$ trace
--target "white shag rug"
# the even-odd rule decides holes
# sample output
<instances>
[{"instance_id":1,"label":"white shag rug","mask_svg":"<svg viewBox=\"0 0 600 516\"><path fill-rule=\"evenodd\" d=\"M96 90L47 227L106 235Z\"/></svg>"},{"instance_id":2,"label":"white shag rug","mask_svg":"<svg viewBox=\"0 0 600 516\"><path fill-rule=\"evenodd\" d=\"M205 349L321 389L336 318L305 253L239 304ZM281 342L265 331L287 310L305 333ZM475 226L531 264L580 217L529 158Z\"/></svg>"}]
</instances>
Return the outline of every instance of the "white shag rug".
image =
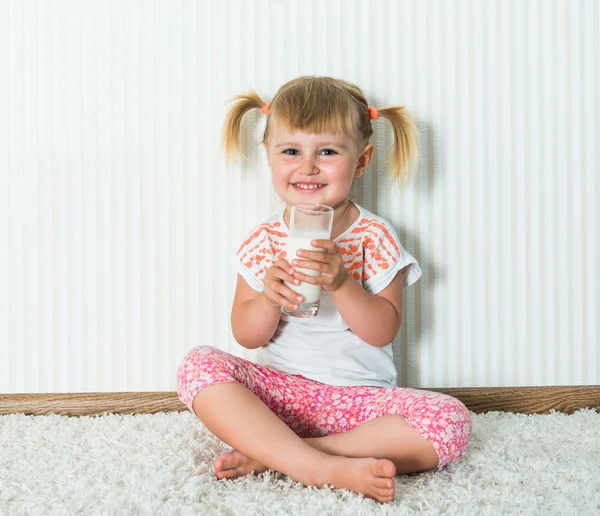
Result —
<instances>
[{"instance_id":1,"label":"white shag rug","mask_svg":"<svg viewBox=\"0 0 600 516\"><path fill-rule=\"evenodd\" d=\"M271 469L260 475L220 481L214 477L213 463L217 456L232 449L216 438L190 412L143 415L105 415L100 417L32 416L17 414L0 416L0 515L116 514L121 515L308 515L451 514L600 515L600 413L587 408L571 415L554 412L548 415L528 415L494 412L472 415L474 429L468 454L442 470L395 478L396 494L394 503L383 505L347 490L306 487Z\"/></svg>"}]
</instances>

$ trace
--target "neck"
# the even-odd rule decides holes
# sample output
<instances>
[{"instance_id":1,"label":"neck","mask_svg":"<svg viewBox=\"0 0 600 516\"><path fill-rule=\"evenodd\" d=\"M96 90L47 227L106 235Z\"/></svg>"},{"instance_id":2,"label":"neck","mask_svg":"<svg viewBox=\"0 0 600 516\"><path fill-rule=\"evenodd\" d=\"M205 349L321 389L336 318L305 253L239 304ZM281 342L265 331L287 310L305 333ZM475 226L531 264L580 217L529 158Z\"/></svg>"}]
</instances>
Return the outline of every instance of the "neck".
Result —
<instances>
[{"instance_id":1,"label":"neck","mask_svg":"<svg viewBox=\"0 0 600 516\"><path fill-rule=\"evenodd\" d=\"M347 220L347 214L352 205L348 198L341 202L341 203L334 207L334 215L332 227L332 237L340 234L346 229L345 224Z\"/></svg>"}]
</instances>

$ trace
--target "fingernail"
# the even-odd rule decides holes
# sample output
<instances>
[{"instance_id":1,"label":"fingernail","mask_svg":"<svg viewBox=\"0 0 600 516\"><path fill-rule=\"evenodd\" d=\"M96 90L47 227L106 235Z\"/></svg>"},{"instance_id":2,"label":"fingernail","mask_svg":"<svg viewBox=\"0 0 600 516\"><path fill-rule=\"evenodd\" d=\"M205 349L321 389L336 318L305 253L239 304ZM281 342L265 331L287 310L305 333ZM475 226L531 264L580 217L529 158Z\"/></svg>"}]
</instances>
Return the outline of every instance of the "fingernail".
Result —
<instances>
[{"instance_id":1,"label":"fingernail","mask_svg":"<svg viewBox=\"0 0 600 516\"><path fill-rule=\"evenodd\" d=\"M294 282L297 286L299 283L300 283L298 279L295 279Z\"/></svg>"},{"instance_id":2,"label":"fingernail","mask_svg":"<svg viewBox=\"0 0 600 516\"><path fill-rule=\"evenodd\" d=\"M300 302L302 300L302 296L297 296L297 298Z\"/></svg>"}]
</instances>

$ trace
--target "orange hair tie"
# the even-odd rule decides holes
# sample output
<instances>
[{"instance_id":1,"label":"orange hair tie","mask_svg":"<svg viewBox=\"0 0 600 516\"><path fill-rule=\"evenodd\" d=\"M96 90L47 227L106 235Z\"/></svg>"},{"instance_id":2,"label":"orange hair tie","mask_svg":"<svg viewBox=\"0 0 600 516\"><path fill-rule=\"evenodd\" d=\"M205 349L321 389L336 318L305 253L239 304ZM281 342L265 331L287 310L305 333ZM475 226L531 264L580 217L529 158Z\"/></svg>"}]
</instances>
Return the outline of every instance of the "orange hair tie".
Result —
<instances>
[{"instance_id":1,"label":"orange hair tie","mask_svg":"<svg viewBox=\"0 0 600 516\"><path fill-rule=\"evenodd\" d=\"M372 120L376 120L380 117L378 112L376 108L372 106L369 106L369 112L371 121Z\"/></svg>"},{"instance_id":2,"label":"orange hair tie","mask_svg":"<svg viewBox=\"0 0 600 516\"><path fill-rule=\"evenodd\" d=\"M266 102L262 108L261 107L261 111L264 115L268 116L269 115L269 111L271 103L270 102Z\"/></svg>"}]
</instances>

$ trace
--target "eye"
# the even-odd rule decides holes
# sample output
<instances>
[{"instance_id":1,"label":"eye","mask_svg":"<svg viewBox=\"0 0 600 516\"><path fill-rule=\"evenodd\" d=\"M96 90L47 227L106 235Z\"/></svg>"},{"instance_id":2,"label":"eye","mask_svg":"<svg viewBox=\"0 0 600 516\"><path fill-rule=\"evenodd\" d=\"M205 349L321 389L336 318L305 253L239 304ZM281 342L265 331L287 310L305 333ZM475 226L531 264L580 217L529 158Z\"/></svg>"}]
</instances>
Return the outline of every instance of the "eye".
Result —
<instances>
[{"instance_id":1,"label":"eye","mask_svg":"<svg viewBox=\"0 0 600 516\"><path fill-rule=\"evenodd\" d=\"M330 155L337 154L337 152L331 149L324 149L320 152L324 153L328 153L326 154L323 155Z\"/></svg>"},{"instance_id":2,"label":"eye","mask_svg":"<svg viewBox=\"0 0 600 516\"><path fill-rule=\"evenodd\" d=\"M285 154L293 156L298 154L294 154L299 152L295 149L289 148L290 149L286 149L282 152Z\"/></svg>"}]
</instances>

